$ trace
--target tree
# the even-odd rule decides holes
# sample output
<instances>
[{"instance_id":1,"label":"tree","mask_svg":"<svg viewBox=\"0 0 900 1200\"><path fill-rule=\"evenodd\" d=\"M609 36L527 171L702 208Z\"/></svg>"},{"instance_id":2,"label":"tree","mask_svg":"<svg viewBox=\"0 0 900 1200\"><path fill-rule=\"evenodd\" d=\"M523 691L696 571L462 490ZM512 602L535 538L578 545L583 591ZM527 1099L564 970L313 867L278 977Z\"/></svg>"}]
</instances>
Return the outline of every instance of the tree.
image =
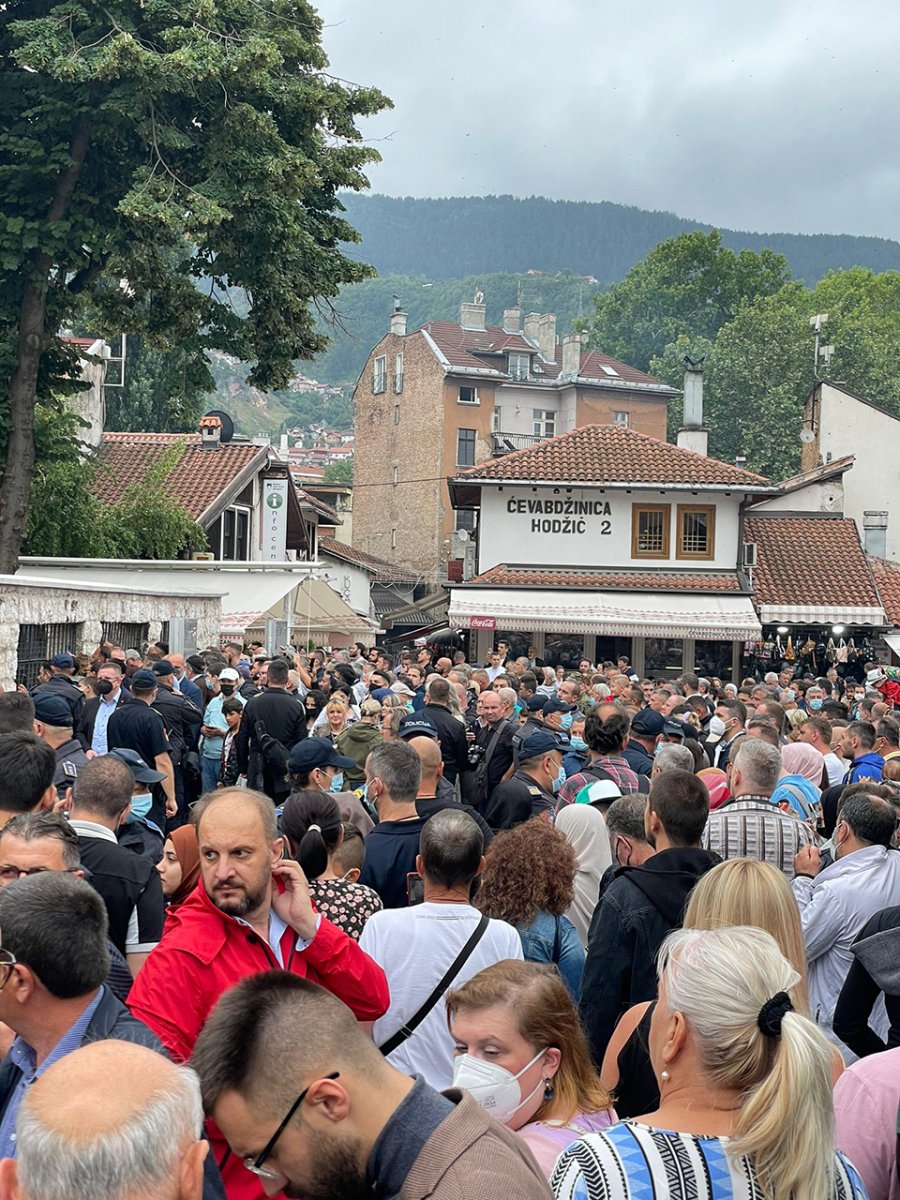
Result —
<instances>
[{"instance_id":1,"label":"tree","mask_svg":"<svg viewBox=\"0 0 900 1200\"><path fill-rule=\"evenodd\" d=\"M186 432L196 429L199 418L205 409L212 406L208 367L200 358L179 346L164 350L156 349L139 336L128 337L124 383L122 387L107 388L105 392L106 428L117 431Z\"/></svg>"},{"instance_id":2,"label":"tree","mask_svg":"<svg viewBox=\"0 0 900 1200\"><path fill-rule=\"evenodd\" d=\"M377 90L345 85L327 74L320 20L307 0L159 0L141 4L123 0L50 3L46 0L7 0L0 14L0 356L9 431L0 494L0 571L14 571L25 527L34 463L34 419L37 400L48 400L73 370L58 343L58 330L75 323L86 302L99 314L99 331L139 333L157 351L180 348L202 367L207 348L219 348L253 364L251 382L265 388L285 387L295 359L313 357L328 343L316 323L316 305L327 305L344 284L364 279L371 270L341 252L341 244L359 239L342 214L339 190L366 187L363 167L378 156L362 144L356 121L389 103ZM249 299L246 314L235 312L229 289L242 288Z\"/></svg>"},{"instance_id":3,"label":"tree","mask_svg":"<svg viewBox=\"0 0 900 1200\"><path fill-rule=\"evenodd\" d=\"M329 483L335 483L348 485L352 485L353 481L353 466L352 461L347 460L331 463L325 467L323 474L323 481Z\"/></svg>"},{"instance_id":4,"label":"tree","mask_svg":"<svg viewBox=\"0 0 900 1200\"><path fill-rule=\"evenodd\" d=\"M686 233L659 244L616 285L594 297L594 318L586 325L590 345L643 370L648 370L652 359L663 354L667 346L681 336L713 339L720 328L733 318L743 300L776 293L790 276L785 258L769 250L734 252L723 247L718 231Z\"/></svg>"}]
</instances>

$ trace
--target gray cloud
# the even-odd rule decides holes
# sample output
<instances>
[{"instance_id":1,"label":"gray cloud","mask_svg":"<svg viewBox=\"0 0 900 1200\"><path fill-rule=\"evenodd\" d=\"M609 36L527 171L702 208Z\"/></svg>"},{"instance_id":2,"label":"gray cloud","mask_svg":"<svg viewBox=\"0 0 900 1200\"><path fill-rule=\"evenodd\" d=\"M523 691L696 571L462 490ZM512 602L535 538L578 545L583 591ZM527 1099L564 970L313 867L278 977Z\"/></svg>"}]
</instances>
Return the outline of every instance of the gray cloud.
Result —
<instances>
[{"instance_id":1,"label":"gray cloud","mask_svg":"<svg viewBox=\"0 0 900 1200\"><path fill-rule=\"evenodd\" d=\"M900 192L900 76L894 63L900 38L900 7L895 0L821 0L816 5L793 0L632 0L389 0L321 0L326 46L336 75L383 88L396 108L365 123L365 134L382 152L384 161L369 172L373 189L391 194L429 196L504 193L584 200L613 200L742 229L897 235Z\"/></svg>"}]
</instances>

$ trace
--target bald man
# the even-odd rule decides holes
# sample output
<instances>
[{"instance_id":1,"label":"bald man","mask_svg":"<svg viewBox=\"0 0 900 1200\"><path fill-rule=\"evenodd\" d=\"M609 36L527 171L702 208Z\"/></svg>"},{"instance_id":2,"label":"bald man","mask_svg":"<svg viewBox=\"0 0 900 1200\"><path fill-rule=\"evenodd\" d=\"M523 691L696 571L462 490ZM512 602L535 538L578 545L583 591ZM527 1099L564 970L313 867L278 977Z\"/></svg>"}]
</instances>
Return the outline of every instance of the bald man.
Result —
<instances>
[{"instance_id":1,"label":"bald man","mask_svg":"<svg viewBox=\"0 0 900 1200\"><path fill-rule=\"evenodd\" d=\"M62 1196L114 1196L123 1200L142 1200L150 1196L163 1200L199 1200L203 1192L207 1143L197 1138L203 1120L198 1077L188 1068L175 1066L163 1056L143 1046L103 1040L76 1050L50 1066L34 1083L23 1102L17 1122L18 1156L0 1161L0 1200L50 1200Z\"/></svg>"},{"instance_id":2,"label":"bald man","mask_svg":"<svg viewBox=\"0 0 900 1200\"><path fill-rule=\"evenodd\" d=\"M488 846L493 837L493 832L485 821L476 810L467 804L462 804L456 800L454 795L437 794L438 786L443 774L444 765L440 743L429 736L417 736L407 739L408 743L418 754L421 764L421 781L416 800L416 811L420 817L430 817L448 808L465 811L474 819L481 829L484 837L484 848Z\"/></svg>"}]
</instances>

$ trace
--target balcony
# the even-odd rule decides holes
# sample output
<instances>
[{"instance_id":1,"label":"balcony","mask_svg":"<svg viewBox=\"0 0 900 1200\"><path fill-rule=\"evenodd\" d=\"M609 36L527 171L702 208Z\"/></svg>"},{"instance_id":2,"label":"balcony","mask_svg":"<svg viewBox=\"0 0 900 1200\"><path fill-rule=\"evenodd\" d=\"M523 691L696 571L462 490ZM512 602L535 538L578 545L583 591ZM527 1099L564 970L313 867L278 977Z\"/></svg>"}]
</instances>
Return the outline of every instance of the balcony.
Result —
<instances>
[{"instance_id":1,"label":"balcony","mask_svg":"<svg viewBox=\"0 0 900 1200\"><path fill-rule=\"evenodd\" d=\"M531 447L544 439L538 436L518 433L492 432L492 457L500 457L515 451Z\"/></svg>"}]
</instances>

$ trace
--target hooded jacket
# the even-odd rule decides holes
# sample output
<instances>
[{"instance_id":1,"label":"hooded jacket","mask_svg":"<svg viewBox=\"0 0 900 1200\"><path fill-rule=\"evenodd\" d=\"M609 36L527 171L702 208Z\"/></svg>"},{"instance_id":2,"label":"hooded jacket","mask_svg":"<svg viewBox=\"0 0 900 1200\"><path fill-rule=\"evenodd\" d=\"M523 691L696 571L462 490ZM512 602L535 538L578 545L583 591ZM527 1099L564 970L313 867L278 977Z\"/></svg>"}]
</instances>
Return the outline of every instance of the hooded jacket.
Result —
<instances>
[{"instance_id":1,"label":"hooded jacket","mask_svg":"<svg viewBox=\"0 0 900 1200\"><path fill-rule=\"evenodd\" d=\"M345 784L351 789L364 785L365 777L364 767L367 756L374 747L384 739L380 727L361 720L351 725L336 738L336 748L340 754L354 759L356 766L344 769Z\"/></svg>"},{"instance_id":2,"label":"hooded jacket","mask_svg":"<svg viewBox=\"0 0 900 1200\"><path fill-rule=\"evenodd\" d=\"M721 860L715 853L692 847L674 847L659 852L641 866L620 868L595 909L588 937L588 949L582 985L581 1015L595 1061L599 1067L620 1014L634 1004L657 997L656 957L663 940L672 929L680 926L689 894L698 879Z\"/></svg>"},{"instance_id":3,"label":"hooded jacket","mask_svg":"<svg viewBox=\"0 0 900 1200\"><path fill-rule=\"evenodd\" d=\"M873 751L869 751L853 759L844 778L844 784L851 784L864 779L870 779L880 782L883 776L884 758Z\"/></svg>"},{"instance_id":4,"label":"hooded jacket","mask_svg":"<svg viewBox=\"0 0 900 1200\"><path fill-rule=\"evenodd\" d=\"M861 1057L900 1047L900 905L880 911L866 923L852 947L854 958L837 1002L834 1018L834 1033L857 1055ZM890 1025L886 1042L869 1026L872 1010L882 992Z\"/></svg>"}]
</instances>

